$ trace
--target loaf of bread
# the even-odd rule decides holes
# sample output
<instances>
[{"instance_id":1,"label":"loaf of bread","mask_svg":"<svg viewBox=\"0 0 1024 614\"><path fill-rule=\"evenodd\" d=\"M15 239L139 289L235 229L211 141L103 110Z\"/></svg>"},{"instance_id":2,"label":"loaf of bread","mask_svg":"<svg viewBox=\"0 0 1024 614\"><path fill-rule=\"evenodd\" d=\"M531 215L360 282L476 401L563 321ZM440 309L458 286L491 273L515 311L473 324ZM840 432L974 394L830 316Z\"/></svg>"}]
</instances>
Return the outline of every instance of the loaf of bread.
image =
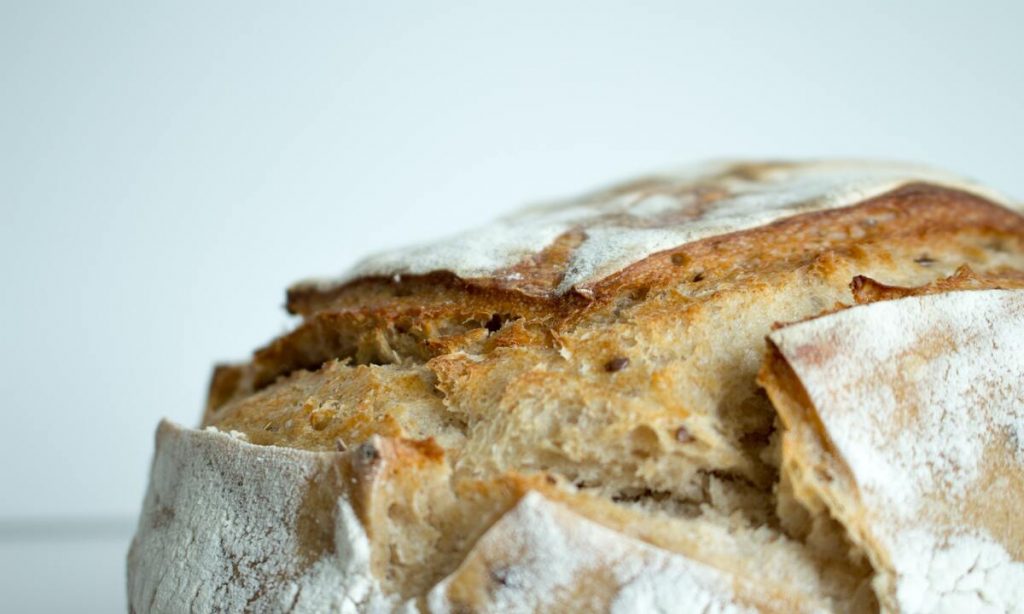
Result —
<instances>
[{"instance_id":1,"label":"loaf of bread","mask_svg":"<svg viewBox=\"0 0 1024 614\"><path fill-rule=\"evenodd\" d=\"M200 429L160 424L149 487L128 560L128 598L133 612L584 612L1004 612L1024 609L1024 218L1020 207L979 186L924 167L869 162L714 163L652 176L561 203L533 207L447 241L368 258L338 280L302 282L289 290L287 308L302 321L241 364L216 367Z\"/></svg>"}]
</instances>

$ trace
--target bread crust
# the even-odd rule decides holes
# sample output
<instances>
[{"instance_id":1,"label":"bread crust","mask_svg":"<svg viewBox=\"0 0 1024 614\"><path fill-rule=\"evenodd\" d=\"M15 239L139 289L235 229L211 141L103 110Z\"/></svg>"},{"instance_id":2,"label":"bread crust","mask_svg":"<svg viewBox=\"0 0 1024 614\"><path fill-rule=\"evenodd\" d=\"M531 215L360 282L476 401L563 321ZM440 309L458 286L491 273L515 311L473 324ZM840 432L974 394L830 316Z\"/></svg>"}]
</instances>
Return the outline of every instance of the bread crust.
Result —
<instances>
[{"instance_id":1,"label":"bread crust","mask_svg":"<svg viewBox=\"0 0 1024 614\"><path fill-rule=\"evenodd\" d=\"M965 228L992 233L994 241L1019 237L1024 221L1018 212L969 192L921 183L910 183L881 195L843 207L796 214L761 226L713 235L656 252L592 282L559 291L561 280L565 277L571 249L586 229L576 229L557 238L553 247L530 256L518 264L512 277L497 271L493 276L464 278L445 271L416 275L402 274L359 277L335 284L306 282L288 288L286 306L289 313L308 317L320 311L344 310L365 307L367 298L384 298L418 297L421 288L444 289L441 299L453 296L471 299L481 296L512 311L532 309L563 317L637 288L655 289L681 280L690 270L685 265L699 262L704 273L733 274L746 268L758 270L763 263L770 263L807 254L792 254L795 245L810 253L833 249L848 250L859 244L884 241L897 242L929 235L955 233Z\"/></svg>"},{"instance_id":2,"label":"bread crust","mask_svg":"<svg viewBox=\"0 0 1024 614\"><path fill-rule=\"evenodd\" d=\"M470 322L481 328L496 315L539 323L554 337L623 299L635 299L687 282L713 287L734 281L807 266L826 255L839 259L856 259L878 246L895 247L927 259L936 246L966 236L972 237L979 252L986 243L1019 252L1024 231L1024 216L968 193L918 183L849 207L803 214L757 228L711 237L652 255L590 285L559 295L553 270L566 265L563 251L554 256L546 250L528 260L544 271L538 278L524 266L521 277L510 280L505 277L462 279L443 272L414 276L360 278L331 289L301 284L288 290L287 309L305 318L299 328L257 351L249 367L218 366L211 381L208 408L213 410L239 395L246 395L295 370L314 368L331 358L356 355L369 344L360 334L374 330L413 328L424 323ZM415 357L428 358L448 352L444 345L433 347L414 334L403 337ZM713 293L695 299L714 300Z\"/></svg>"},{"instance_id":3,"label":"bread crust","mask_svg":"<svg viewBox=\"0 0 1024 614\"><path fill-rule=\"evenodd\" d=\"M887 611L931 611L984 608L1011 612L1024 598L1024 532L1014 516L1024 500L1024 453L1016 434L1024 425L1024 358L1018 343L1024 336L1024 289L981 289L934 292L935 287L896 298L887 298L781 328L769 335L770 353L760 376L784 424L782 447L783 466L806 508L835 516L873 561L876 593ZM843 356L858 356L856 367Z\"/></svg>"},{"instance_id":4,"label":"bread crust","mask_svg":"<svg viewBox=\"0 0 1024 614\"><path fill-rule=\"evenodd\" d=\"M756 382L766 335L783 322L797 322L862 303L986 288L1020 288L1024 281L1024 219L1018 209L981 188L917 169L857 165L772 163L717 165L710 174L691 173L640 181L513 217L502 232L466 235L442 246L374 257L337 282L306 282L289 289L287 308L302 319L296 328L257 350L249 363L216 368L202 425L241 434L231 441L257 464L255 450L289 450L332 457L345 479L337 495L365 535L348 532L345 552L366 551L346 572L368 587L353 607L496 611L516 604L554 609L659 603L680 612L699 605L768 611L874 612L879 607L870 583L884 565L872 543L846 533L851 521L833 513L787 460L776 409ZM573 542L576 528L616 555L570 578L551 602L534 602L536 585L512 586L493 579L509 572L541 583L545 566L516 555L515 541L541 529L548 540ZM658 585L635 585L668 569L690 599L658 601ZM828 450L827 427L808 409L791 415L818 432ZM587 596L581 588L594 573L615 589ZM479 246L493 238L501 253L481 256ZM157 553L133 559L136 566L159 564ZM258 564L247 582L269 582ZM139 524L143 543L155 528ZM236 570L219 581L238 583ZM145 571L134 584L153 582Z\"/></svg>"}]
</instances>

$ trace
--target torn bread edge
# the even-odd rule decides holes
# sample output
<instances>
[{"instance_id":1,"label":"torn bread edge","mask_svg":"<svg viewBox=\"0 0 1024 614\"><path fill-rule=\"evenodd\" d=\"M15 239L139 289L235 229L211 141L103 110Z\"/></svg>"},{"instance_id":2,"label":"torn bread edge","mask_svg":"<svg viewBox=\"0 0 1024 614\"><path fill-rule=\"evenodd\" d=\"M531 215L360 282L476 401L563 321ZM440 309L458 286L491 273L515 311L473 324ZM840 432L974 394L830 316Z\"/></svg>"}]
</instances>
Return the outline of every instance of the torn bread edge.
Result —
<instances>
[{"instance_id":1,"label":"torn bread edge","mask_svg":"<svg viewBox=\"0 0 1024 614\"><path fill-rule=\"evenodd\" d=\"M128 556L129 605L133 612L193 611L382 612L417 612L420 604L384 594L371 570L369 539L347 493L346 484L354 481L346 469L346 453L316 452L250 444L236 434L185 428L164 420L159 427L150 483L136 534ZM466 606L481 611L524 612L574 607L582 601L620 612L647 610L745 612L757 609L737 603L737 590L754 595L757 587L737 586L737 580L717 568L645 543L593 522L535 491L529 491L483 535L460 566L431 590L423 602L431 612L462 611ZM600 590L580 591L579 578L600 575Z\"/></svg>"},{"instance_id":2,"label":"torn bread edge","mask_svg":"<svg viewBox=\"0 0 1024 614\"><path fill-rule=\"evenodd\" d=\"M159 429L149 488L128 563L129 604L133 611L416 611L421 605L434 612L454 611L468 602L478 611L528 611L588 603L619 611L659 608L665 611L745 611L759 608L741 597L752 592L725 571L637 540L588 519L536 492L529 492L481 536L458 569L435 586L420 603L384 594L370 567L370 542L348 496L352 480L343 454L251 445L235 434L183 428L164 421ZM1024 599L1024 568L995 537L972 526L929 525L931 515L915 508L912 527L903 512L887 518L856 464L850 464L851 446L863 430L845 422L843 432L830 432L829 423L853 401L834 398L833 389L852 391L875 382L872 370L887 361L898 371L924 336L945 332L947 338L970 340L940 355L971 373L991 372L993 360L1024 374L1012 344L1024 337L1024 291L987 290L912 297L855 307L782 328L769 336L772 351L761 377L784 422L783 466L799 500L812 513L829 513L843 523L855 543L867 552L877 573L875 587L884 610L927 611L943 607L971 606L982 611L1013 611ZM989 379L988 395L1004 395L1000 424L1023 429L1024 379ZM867 333L887 336L889 353L856 345ZM500 579L486 582L500 559ZM1006 348L1004 354L984 352L995 345ZM845 368L834 369L846 356Z\"/></svg>"},{"instance_id":3,"label":"torn bread edge","mask_svg":"<svg viewBox=\"0 0 1024 614\"><path fill-rule=\"evenodd\" d=\"M876 572L874 587L884 612L1024 612L1024 569L1019 510L1024 501L1024 290L963 290L860 305L780 328L769 335L769 355L759 376L783 422L783 472L792 485L797 500L813 514L829 513L845 527L852 541L867 553Z\"/></svg>"}]
</instances>

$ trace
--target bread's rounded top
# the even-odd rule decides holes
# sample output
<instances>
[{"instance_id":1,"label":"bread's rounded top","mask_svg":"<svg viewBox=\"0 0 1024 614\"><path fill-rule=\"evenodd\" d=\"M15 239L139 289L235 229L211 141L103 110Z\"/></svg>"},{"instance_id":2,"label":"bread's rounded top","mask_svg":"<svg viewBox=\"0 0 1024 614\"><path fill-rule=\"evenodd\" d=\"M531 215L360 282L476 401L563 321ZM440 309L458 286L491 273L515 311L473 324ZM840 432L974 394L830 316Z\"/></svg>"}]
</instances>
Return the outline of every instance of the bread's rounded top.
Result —
<instances>
[{"instance_id":1,"label":"bread's rounded top","mask_svg":"<svg viewBox=\"0 0 1024 614\"><path fill-rule=\"evenodd\" d=\"M653 254L707 238L759 227L790 216L851 206L909 184L929 184L967 192L1007 205L1006 199L991 190L951 174L916 164L872 161L831 160L827 161L707 162L626 182L572 199L531 207L512 213L487 226L466 231L442 241L381 253L364 259L339 279L306 281L295 285L293 291L328 291L360 278L417 275L445 271L465 280L487 280L491 284L527 292L560 295L572 291L585 295L601 280Z\"/></svg>"}]
</instances>

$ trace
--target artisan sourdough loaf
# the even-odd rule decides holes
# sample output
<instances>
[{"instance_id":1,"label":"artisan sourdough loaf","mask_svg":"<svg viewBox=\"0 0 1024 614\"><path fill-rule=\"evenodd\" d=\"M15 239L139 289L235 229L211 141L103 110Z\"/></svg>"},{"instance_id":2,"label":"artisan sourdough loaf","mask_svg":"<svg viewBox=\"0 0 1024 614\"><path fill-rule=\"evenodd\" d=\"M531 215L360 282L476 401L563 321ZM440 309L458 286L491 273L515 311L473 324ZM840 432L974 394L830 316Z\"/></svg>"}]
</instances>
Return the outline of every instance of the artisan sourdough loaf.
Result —
<instances>
[{"instance_id":1,"label":"artisan sourdough loaf","mask_svg":"<svg viewBox=\"0 0 1024 614\"><path fill-rule=\"evenodd\" d=\"M717 163L653 176L562 203L533 207L444 242L368 258L339 280L302 282L288 291L288 308L301 322L241 364L216 368L201 429L161 424L147 497L128 561L129 600L133 611L222 611L611 611L736 612L1015 611L1024 600L1024 421L1024 219L1019 208L986 189L930 169L889 163L817 162L813 163Z\"/></svg>"}]
</instances>

